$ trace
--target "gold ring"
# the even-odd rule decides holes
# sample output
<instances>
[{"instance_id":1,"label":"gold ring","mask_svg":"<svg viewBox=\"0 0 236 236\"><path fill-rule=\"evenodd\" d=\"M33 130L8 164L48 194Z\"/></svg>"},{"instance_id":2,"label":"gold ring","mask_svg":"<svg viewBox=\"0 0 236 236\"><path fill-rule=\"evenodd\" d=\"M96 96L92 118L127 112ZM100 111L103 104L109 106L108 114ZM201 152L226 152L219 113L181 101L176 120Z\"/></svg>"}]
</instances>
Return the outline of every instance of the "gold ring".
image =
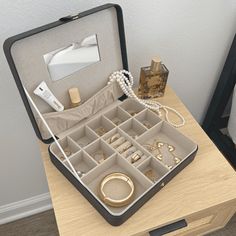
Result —
<instances>
[{"instance_id":1,"label":"gold ring","mask_svg":"<svg viewBox=\"0 0 236 236\"><path fill-rule=\"evenodd\" d=\"M141 155L137 154L139 153L134 153L131 158L131 162L132 164L136 162L141 159Z\"/></svg>"},{"instance_id":2,"label":"gold ring","mask_svg":"<svg viewBox=\"0 0 236 236\"><path fill-rule=\"evenodd\" d=\"M122 153L129 149L132 145L132 143L128 141L126 141L121 145L116 148L116 150L120 153Z\"/></svg>"},{"instance_id":3,"label":"gold ring","mask_svg":"<svg viewBox=\"0 0 236 236\"><path fill-rule=\"evenodd\" d=\"M115 141L110 144L113 148L116 148L121 145L126 141L125 137L121 137L119 138Z\"/></svg>"},{"instance_id":4,"label":"gold ring","mask_svg":"<svg viewBox=\"0 0 236 236\"><path fill-rule=\"evenodd\" d=\"M121 134L117 133L111 137L109 141L111 141L108 143L112 143L121 137L120 136L120 135Z\"/></svg>"},{"instance_id":5,"label":"gold ring","mask_svg":"<svg viewBox=\"0 0 236 236\"><path fill-rule=\"evenodd\" d=\"M121 207L127 205L133 201L134 197L134 191L135 189L133 181L132 182L131 178L124 174L119 172L114 172L104 177L101 182L98 189L98 194L101 200L106 204L113 207ZM114 180L118 180L116 179L124 181L130 188L130 192L125 198L117 200L118 199L113 199L107 196L106 195L104 191L104 187L108 182Z\"/></svg>"}]
</instances>

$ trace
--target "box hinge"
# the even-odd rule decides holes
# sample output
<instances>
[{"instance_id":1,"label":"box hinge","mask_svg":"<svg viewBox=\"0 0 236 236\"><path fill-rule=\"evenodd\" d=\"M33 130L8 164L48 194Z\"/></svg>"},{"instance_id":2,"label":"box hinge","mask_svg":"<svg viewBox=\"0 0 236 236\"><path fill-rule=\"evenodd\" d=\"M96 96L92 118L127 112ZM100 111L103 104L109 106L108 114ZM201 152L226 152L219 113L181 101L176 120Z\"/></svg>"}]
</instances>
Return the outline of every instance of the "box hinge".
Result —
<instances>
[{"instance_id":1,"label":"box hinge","mask_svg":"<svg viewBox=\"0 0 236 236\"><path fill-rule=\"evenodd\" d=\"M65 22L75 20L79 18L79 14L75 14L77 15L69 15L61 18L58 20Z\"/></svg>"}]
</instances>

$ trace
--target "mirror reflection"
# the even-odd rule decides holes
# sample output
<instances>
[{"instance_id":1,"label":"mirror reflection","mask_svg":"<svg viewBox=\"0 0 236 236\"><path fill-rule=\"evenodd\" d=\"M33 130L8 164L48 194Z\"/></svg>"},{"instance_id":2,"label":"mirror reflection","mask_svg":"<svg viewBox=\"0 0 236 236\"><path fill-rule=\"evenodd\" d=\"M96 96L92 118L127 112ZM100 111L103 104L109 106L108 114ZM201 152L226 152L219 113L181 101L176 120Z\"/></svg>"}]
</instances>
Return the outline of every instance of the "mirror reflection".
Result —
<instances>
[{"instance_id":1,"label":"mirror reflection","mask_svg":"<svg viewBox=\"0 0 236 236\"><path fill-rule=\"evenodd\" d=\"M99 51L98 46L97 38L96 34L90 36L85 38L79 42L75 42L67 46L53 51L44 55L44 60L47 67L52 80L54 81L62 79L72 74L77 71L81 70L81 69L100 61Z\"/></svg>"}]
</instances>

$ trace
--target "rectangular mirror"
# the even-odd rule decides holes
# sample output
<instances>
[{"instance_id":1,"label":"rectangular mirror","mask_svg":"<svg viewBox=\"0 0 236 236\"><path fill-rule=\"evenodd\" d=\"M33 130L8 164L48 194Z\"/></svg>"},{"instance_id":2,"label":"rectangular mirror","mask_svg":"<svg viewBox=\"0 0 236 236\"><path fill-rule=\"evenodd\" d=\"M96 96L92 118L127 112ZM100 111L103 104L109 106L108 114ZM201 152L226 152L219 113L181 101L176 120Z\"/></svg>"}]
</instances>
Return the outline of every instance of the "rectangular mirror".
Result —
<instances>
[{"instance_id":1,"label":"rectangular mirror","mask_svg":"<svg viewBox=\"0 0 236 236\"><path fill-rule=\"evenodd\" d=\"M100 61L99 48L98 49L97 35L95 34L85 38L79 42L75 42L65 47L55 50L44 55L44 60L52 80L55 81L62 79L88 66Z\"/></svg>"}]
</instances>

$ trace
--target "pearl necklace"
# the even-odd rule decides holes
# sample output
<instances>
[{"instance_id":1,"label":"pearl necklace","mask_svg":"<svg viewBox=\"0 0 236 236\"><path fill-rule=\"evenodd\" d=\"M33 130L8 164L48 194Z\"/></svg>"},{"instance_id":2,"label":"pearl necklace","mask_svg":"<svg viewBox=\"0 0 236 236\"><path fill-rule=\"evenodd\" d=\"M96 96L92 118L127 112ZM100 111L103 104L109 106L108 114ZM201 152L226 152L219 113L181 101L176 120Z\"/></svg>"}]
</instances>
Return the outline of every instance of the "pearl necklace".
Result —
<instances>
[{"instance_id":1,"label":"pearl necklace","mask_svg":"<svg viewBox=\"0 0 236 236\"><path fill-rule=\"evenodd\" d=\"M138 98L136 94L134 92L132 88L132 87L134 83L134 79L132 75L129 71L124 70L120 70L120 71L113 72L109 77L108 85L114 82L117 82L122 90L126 96L135 100L141 104L145 107L157 112L158 116L161 117L161 113L160 109L163 109L165 112L165 118L168 123L177 128L182 126L186 123L184 118L179 112L172 108L168 106L163 105L160 103L156 101L152 100L147 100ZM181 123L180 124L176 124L170 121L168 114L169 110L170 111L174 113L181 119Z\"/></svg>"}]
</instances>

